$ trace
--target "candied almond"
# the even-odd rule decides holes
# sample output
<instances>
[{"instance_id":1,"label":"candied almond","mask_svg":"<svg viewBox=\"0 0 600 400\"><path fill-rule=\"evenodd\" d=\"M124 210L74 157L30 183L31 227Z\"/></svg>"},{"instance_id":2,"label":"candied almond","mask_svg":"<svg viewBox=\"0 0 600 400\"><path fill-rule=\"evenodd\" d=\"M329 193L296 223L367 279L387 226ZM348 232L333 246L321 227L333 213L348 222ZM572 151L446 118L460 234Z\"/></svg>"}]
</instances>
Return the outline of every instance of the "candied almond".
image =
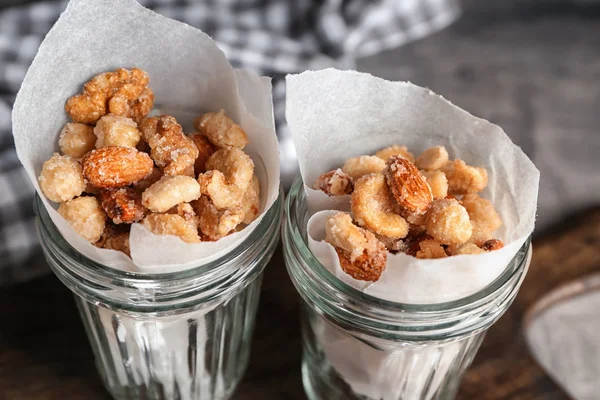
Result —
<instances>
[{"instance_id":1,"label":"candied almond","mask_svg":"<svg viewBox=\"0 0 600 400\"><path fill-rule=\"evenodd\" d=\"M106 216L96 198L92 197L78 197L61 204L58 209L58 213L70 224L75 231L89 242L93 244L99 240L104 230Z\"/></svg>"},{"instance_id":2,"label":"candied almond","mask_svg":"<svg viewBox=\"0 0 600 400\"><path fill-rule=\"evenodd\" d=\"M102 148L93 150L86 154L82 161L84 175L91 184L97 187L102 188L120 187L129 185L137 182L144 178L152 172L153 164L152 160L146 153L140 152L134 148L124 147L104 147Z\"/></svg>"},{"instance_id":3,"label":"candied almond","mask_svg":"<svg viewBox=\"0 0 600 400\"><path fill-rule=\"evenodd\" d=\"M353 179L355 180L365 175L372 173L376 173L382 171L385 167L385 161L378 157L365 155L363 156L353 157L348 159L344 164L342 168L342 171Z\"/></svg>"},{"instance_id":4,"label":"candied almond","mask_svg":"<svg viewBox=\"0 0 600 400\"><path fill-rule=\"evenodd\" d=\"M399 155L407 159L412 162L415 160L414 155L408 150L406 146L392 145L377 152L375 155L385 161L390 157L395 155Z\"/></svg>"},{"instance_id":5,"label":"candied almond","mask_svg":"<svg viewBox=\"0 0 600 400\"><path fill-rule=\"evenodd\" d=\"M339 168L338 169L330 171L318 177L313 187L313 189L322 191L329 196L337 196L351 194L353 190L353 179Z\"/></svg>"},{"instance_id":6,"label":"candied almond","mask_svg":"<svg viewBox=\"0 0 600 400\"><path fill-rule=\"evenodd\" d=\"M218 147L225 148L233 147L243 149L248 142L248 139L244 129L233 121L230 117L226 115L222 108L219 112L209 112L197 118L194 122L194 128L199 132L208 138L208 140Z\"/></svg>"},{"instance_id":7,"label":"candied almond","mask_svg":"<svg viewBox=\"0 0 600 400\"><path fill-rule=\"evenodd\" d=\"M403 217L395 212L397 205L382 173L376 173L363 176L355 182L355 188L352 194L351 201L351 207L357 223L361 226L365 227L374 233L396 239L405 237L408 232L409 225Z\"/></svg>"},{"instance_id":8,"label":"candied almond","mask_svg":"<svg viewBox=\"0 0 600 400\"><path fill-rule=\"evenodd\" d=\"M388 184L394 197L400 206L409 214L424 214L430 205L433 198L431 190L425 178L412 162L401 156L391 156L387 161L384 173Z\"/></svg>"},{"instance_id":9,"label":"candied almond","mask_svg":"<svg viewBox=\"0 0 600 400\"><path fill-rule=\"evenodd\" d=\"M472 235L472 228L467 211L454 199L438 199L433 202L428 212L427 216L426 225L427 233L437 240L447 245L466 243Z\"/></svg>"},{"instance_id":10,"label":"candied almond","mask_svg":"<svg viewBox=\"0 0 600 400\"><path fill-rule=\"evenodd\" d=\"M427 171L431 171L439 169L445 165L449 161L449 156L447 150L442 146L435 146L427 149L420 154L417 158L414 163L419 169L423 169Z\"/></svg>"},{"instance_id":11,"label":"candied almond","mask_svg":"<svg viewBox=\"0 0 600 400\"><path fill-rule=\"evenodd\" d=\"M361 255L353 260L352 260L347 252L339 248L335 248L341 267L343 271L357 280L369 281L373 282L378 280L385 269L387 260L387 250L381 243L381 250L374 254L369 254L365 252Z\"/></svg>"},{"instance_id":12,"label":"candied almond","mask_svg":"<svg viewBox=\"0 0 600 400\"><path fill-rule=\"evenodd\" d=\"M484 168L469 166L463 160L457 159L446 164L441 169L447 176L449 188L449 193L454 194L466 194L479 192L487 186L488 180L487 172Z\"/></svg>"},{"instance_id":13,"label":"candied almond","mask_svg":"<svg viewBox=\"0 0 600 400\"><path fill-rule=\"evenodd\" d=\"M44 163L38 181L41 189L48 199L54 202L61 202L70 200L79 195L86 189L86 183L82 172L82 168L78 161L68 156L62 156L55 152L53 156Z\"/></svg>"},{"instance_id":14,"label":"candied almond","mask_svg":"<svg viewBox=\"0 0 600 400\"><path fill-rule=\"evenodd\" d=\"M96 137L93 131L93 127L85 124L77 123L67 123L63 128L60 135L58 144L62 153L73 158L80 158L95 147Z\"/></svg>"},{"instance_id":15,"label":"candied almond","mask_svg":"<svg viewBox=\"0 0 600 400\"><path fill-rule=\"evenodd\" d=\"M128 224L139 221L144 217L146 211L145 207L141 205L141 196L133 189L126 186L121 188L114 188L102 189L99 193L99 198L102 207L114 224L119 224L123 223Z\"/></svg>"}]
</instances>

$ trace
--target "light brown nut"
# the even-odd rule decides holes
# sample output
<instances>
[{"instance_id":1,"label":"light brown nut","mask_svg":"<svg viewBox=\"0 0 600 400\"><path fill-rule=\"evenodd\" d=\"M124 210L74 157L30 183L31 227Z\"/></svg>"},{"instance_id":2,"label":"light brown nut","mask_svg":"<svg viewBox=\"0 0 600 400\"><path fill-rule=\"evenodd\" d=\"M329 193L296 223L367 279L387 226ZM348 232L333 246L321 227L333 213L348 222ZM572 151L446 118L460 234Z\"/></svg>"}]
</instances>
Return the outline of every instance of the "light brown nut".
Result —
<instances>
[{"instance_id":1,"label":"light brown nut","mask_svg":"<svg viewBox=\"0 0 600 400\"><path fill-rule=\"evenodd\" d=\"M140 140L141 135L137 128L137 124L131 119L126 117L110 114L109 114L102 117L97 123L93 131L97 138L95 147L98 148L109 146L119 146L135 148Z\"/></svg>"},{"instance_id":2,"label":"light brown nut","mask_svg":"<svg viewBox=\"0 0 600 400\"><path fill-rule=\"evenodd\" d=\"M93 150L86 154L82 161L84 177L93 185L100 188L110 188L126 186L137 182L149 175L152 171L153 165L152 159L148 155L133 148L125 147L105 147Z\"/></svg>"},{"instance_id":3,"label":"light brown nut","mask_svg":"<svg viewBox=\"0 0 600 400\"><path fill-rule=\"evenodd\" d=\"M313 189L322 191L329 196L337 196L351 194L353 190L353 180L350 176L346 174L340 169L336 169L328 172L318 177L313 186Z\"/></svg>"},{"instance_id":4,"label":"light brown nut","mask_svg":"<svg viewBox=\"0 0 600 400\"><path fill-rule=\"evenodd\" d=\"M82 171L81 165L74 159L68 156L62 156L55 152L52 157L44 163L38 181L41 189L48 199L55 202L61 202L70 200L79 195L86 189L86 183Z\"/></svg>"},{"instance_id":5,"label":"light brown nut","mask_svg":"<svg viewBox=\"0 0 600 400\"><path fill-rule=\"evenodd\" d=\"M192 243L200 242L200 238L198 234L197 227L193 221L187 220L179 215L173 214L150 213L143 219L142 224L152 232L159 235L171 235L176 236L185 242Z\"/></svg>"},{"instance_id":6,"label":"light brown nut","mask_svg":"<svg viewBox=\"0 0 600 400\"><path fill-rule=\"evenodd\" d=\"M439 169L445 165L449 161L449 156L447 150L442 146L435 146L427 149L420 154L417 158L414 163L419 169L423 169L427 171L431 171Z\"/></svg>"},{"instance_id":7,"label":"light brown nut","mask_svg":"<svg viewBox=\"0 0 600 400\"><path fill-rule=\"evenodd\" d=\"M194 165L199 153L198 149L192 140L184 135L181 125L179 125L174 117L164 115L159 117L147 118L140 125L140 130L144 139L149 145L151 149L151 157L161 169L165 175L181 175L194 176Z\"/></svg>"},{"instance_id":8,"label":"light brown nut","mask_svg":"<svg viewBox=\"0 0 600 400\"><path fill-rule=\"evenodd\" d=\"M490 200L481 197L477 194L468 194L463 196L460 202L463 205L467 211L470 219L473 224L492 232L500 227L503 222Z\"/></svg>"},{"instance_id":9,"label":"light brown nut","mask_svg":"<svg viewBox=\"0 0 600 400\"><path fill-rule=\"evenodd\" d=\"M201 186L202 193L210 198L214 206L219 210L229 208L240 203L244 195L251 183L254 172L254 164L251 158L241 150L236 148L231 148L227 149L219 149L212 155L206 163L207 172L198 176L198 181Z\"/></svg>"},{"instance_id":10,"label":"light brown nut","mask_svg":"<svg viewBox=\"0 0 600 400\"><path fill-rule=\"evenodd\" d=\"M374 234L353 224L351 217L345 213L340 212L331 216L326 223L326 234L325 241L331 244L337 252L341 267L344 271L355 279L369 281L377 281L385 268L387 259L387 250L383 244L376 238Z\"/></svg>"},{"instance_id":11,"label":"light brown nut","mask_svg":"<svg viewBox=\"0 0 600 400\"><path fill-rule=\"evenodd\" d=\"M481 191L487 186L488 180L487 172L484 168L469 166L463 161L458 159L448 163L440 169L445 173L448 180L449 189L449 193L454 194L461 194L476 193Z\"/></svg>"},{"instance_id":12,"label":"light brown nut","mask_svg":"<svg viewBox=\"0 0 600 400\"><path fill-rule=\"evenodd\" d=\"M95 147L96 137L93 132L93 127L85 124L77 123L66 123L62 130L59 139L59 146L62 153L73 158L80 158Z\"/></svg>"},{"instance_id":13,"label":"light brown nut","mask_svg":"<svg viewBox=\"0 0 600 400\"><path fill-rule=\"evenodd\" d=\"M400 206L404 209L407 214L424 214L429 207L433 199L431 190L425 178L412 162L401 156L391 156L386 163L386 167L384 173L388 184L394 197Z\"/></svg>"},{"instance_id":14,"label":"light brown nut","mask_svg":"<svg viewBox=\"0 0 600 400\"><path fill-rule=\"evenodd\" d=\"M190 135L189 138L193 141L196 146L198 150L199 155L196 159L194 167L195 177L202 173L206 172L206 163L207 161L217 149L206 137L201 134L196 132Z\"/></svg>"},{"instance_id":15,"label":"light brown nut","mask_svg":"<svg viewBox=\"0 0 600 400\"><path fill-rule=\"evenodd\" d=\"M197 118L194 122L194 126L196 130L208 138L215 146L223 148L233 147L242 149L249 142L246 134L242 127L237 124L225 114L224 110L221 109L218 113L213 112L207 113Z\"/></svg>"},{"instance_id":16,"label":"light brown nut","mask_svg":"<svg viewBox=\"0 0 600 400\"><path fill-rule=\"evenodd\" d=\"M260 192L260 184L257 176L254 175L250 186L247 190L242 199L241 204L242 210L244 214L244 218L242 223L249 224L256 219L260 212L261 205Z\"/></svg>"},{"instance_id":17,"label":"light brown nut","mask_svg":"<svg viewBox=\"0 0 600 400\"><path fill-rule=\"evenodd\" d=\"M152 185L158 181L163 177L163 173L158 168L154 167L151 172L151 173L141 180L133 184L134 189L140 193L141 193Z\"/></svg>"},{"instance_id":18,"label":"light brown nut","mask_svg":"<svg viewBox=\"0 0 600 400\"><path fill-rule=\"evenodd\" d=\"M390 157L396 155L400 155L412 162L415 160L414 155L408 150L406 146L393 145L383 149L374 154L385 161Z\"/></svg>"},{"instance_id":19,"label":"light brown nut","mask_svg":"<svg viewBox=\"0 0 600 400\"><path fill-rule=\"evenodd\" d=\"M130 225L115 225L111 223L106 223L104 231L99 241L95 243L96 247L120 251L129 256L130 256L130 246L129 241Z\"/></svg>"},{"instance_id":20,"label":"light brown nut","mask_svg":"<svg viewBox=\"0 0 600 400\"><path fill-rule=\"evenodd\" d=\"M99 193L98 198L104 211L115 225L123 223L128 224L139 221L143 218L146 212L145 208L141 203L141 196L133 189L127 187L117 188L102 189Z\"/></svg>"},{"instance_id":21,"label":"light brown nut","mask_svg":"<svg viewBox=\"0 0 600 400\"><path fill-rule=\"evenodd\" d=\"M142 193L142 204L151 211L158 212L165 212L177 205L183 203L190 202L197 199L201 196L200 186L194 178L182 175L174 176L165 176L151 186Z\"/></svg>"},{"instance_id":22,"label":"light brown nut","mask_svg":"<svg viewBox=\"0 0 600 400\"><path fill-rule=\"evenodd\" d=\"M498 250L504 247L504 243L499 239L491 239L487 241L482 245L482 249L485 251L491 251Z\"/></svg>"},{"instance_id":23,"label":"light brown nut","mask_svg":"<svg viewBox=\"0 0 600 400\"><path fill-rule=\"evenodd\" d=\"M214 241L226 236L233 231L244 220L244 212L239 204L231 208L218 210L210 200L206 197L202 197L192 203L195 211L199 218L198 226L203 235L210 241Z\"/></svg>"},{"instance_id":24,"label":"light brown nut","mask_svg":"<svg viewBox=\"0 0 600 400\"><path fill-rule=\"evenodd\" d=\"M426 227L427 233L437 240L447 245L460 244L467 242L470 238L472 233L472 229L467 210L454 199L438 199L433 202L427 214Z\"/></svg>"},{"instance_id":25,"label":"light brown nut","mask_svg":"<svg viewBox=\"0 0 600 400\"><path fill-rule=\"evenodd\" d=\"M349 158L342 167L342 171L353 179L356 180L365 175L372 173L376 173L382 171L385 167L385 161L378 157L374 156L361 156Z\"/></svg>"},{"instance_id":26,"label":"light brown nut","mask_svg":"<svg viewBox=\"0 0 600 400\"><path fill-rule=\"evenodd\" d=\"M376 173L363 176L355 182L355 188L352 194L351 201L351 208L357 223L361 226L365 227L374 233L396 239L405 237L408 233L409 225L404 218L394 211L397 205L382 173Z\"/></svg>"},{"instance_id":27,"label":"light brown nut","mask_svg":"<svg viewBox=\"0 0 600 400\"><path fill-rule=\"evenodd\" d=\"M434 259L448 257L442 245L442 243L434 239L427 239L419 242L420 250L416 254L416 258L427 259Z\"/></svg>"},{"instance_id":28,"label":"light brown nut","mask_svg":"<svg viewBox=\"0 0 600 400\"><path fill-rule=\"evenodd\" d=\"M450 255L473 254L480 254L485 252L475 244L471 242L468 242L463 244L450 246L447 249L447 253Z\"/></svg>"},{"instance_id":29,"label":"light brown nut","mask_svg":"<svg viewBox=\"0 0 600 400\"><path fill-rule=\"evenodd\" d=\"M78 197L61 204L58 209L58 213L70 224L75 231L89 242L93 244L99 240L104 230L106 216L96 198L92 197Z\"/></svg>"},{"instance_id":30,"label":"light brown nut","mask_svg":"<svg viewBox=\"0 0 600 400\"><path fill-rule=\"evenodd\" d=\"M65 110L75 122L94 124L103 116L109 112L113 114L125 116L133 119L139 123L148 113L152 108L154 96L148 85L149 79L147 73L137 68L130 70L120 68L114 71L101 74L96 76L86 83L82 93L71 97L66 103Z\"/></svg>"},{"instance_id":31,"label":"light brown nut","mask_svg":"<svg viewBox=\"0 0 600 400\"><path fill-rule=\"evenodd\" d=\"M437 171L424 171L423 174L431 190L434 199L439 199L446 198L448 194L448 182L446 177L444 173L440 171L436 170Z\"/></svg>"}]
</instances>

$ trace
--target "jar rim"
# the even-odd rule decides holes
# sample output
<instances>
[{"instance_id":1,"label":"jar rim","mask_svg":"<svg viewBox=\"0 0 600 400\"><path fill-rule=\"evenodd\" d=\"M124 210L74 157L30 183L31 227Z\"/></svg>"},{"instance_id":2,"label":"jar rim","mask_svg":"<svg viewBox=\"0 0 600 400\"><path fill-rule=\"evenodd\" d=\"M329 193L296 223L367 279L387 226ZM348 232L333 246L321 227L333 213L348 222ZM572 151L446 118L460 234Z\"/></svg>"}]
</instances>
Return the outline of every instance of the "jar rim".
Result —
<instances>
[{"instance_id":1,"label":"jar rim","mask_svg":"<svg viewBox=\"0 0 600 400\"><path fill-rule=\"evenodd\" d=\"M522 246L500 275L489 284L476 292L458 299L437 303L414 303L396 302L379 298L365 293L353 287L339 279L324 266L312 253L298 223L294 202L304 193L304 186L302 178L299 173L294 181L286 199L284 227L284 242L289 238L294 248L296 256L311 269L318 279L313 283L332 288L336 292L368 307L374 307L391 312L416 313L446 313L450 311L476 307L485 304L509 282L513 280L517 274L522 273L531 254L531 237L527 238Z\"/></svg>"}]
</instances>

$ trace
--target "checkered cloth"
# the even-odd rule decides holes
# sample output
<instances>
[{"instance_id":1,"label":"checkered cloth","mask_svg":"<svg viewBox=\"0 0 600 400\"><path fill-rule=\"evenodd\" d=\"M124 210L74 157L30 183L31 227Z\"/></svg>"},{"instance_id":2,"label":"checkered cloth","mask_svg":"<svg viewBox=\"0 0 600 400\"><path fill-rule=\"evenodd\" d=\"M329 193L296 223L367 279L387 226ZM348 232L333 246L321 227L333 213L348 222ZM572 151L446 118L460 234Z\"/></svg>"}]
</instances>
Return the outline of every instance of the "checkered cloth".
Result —
<instances>
[{"instance_id":1,"label":"checkered cloth","mask_svg":"<svg viewBox=\"0 0 600 400\"><path fill-rule=\"evenodd\" d=\"M247 68L273 77L275 110L282 155L282 173L287 179L295 170L295 155L284 124L284 74L334 66L352 69L356 58L367 56L421 37L446 26L458 15L458 0L322 0L140 0L142 4L165 16L179 20L201 29L215 39L234 66ZM33 190L16 156L10 131L10 109L26 71L44 37L66 6L66 2L47 2L0 10L0 283L16 282L46 269L40 259L32 209Z\"/></svg>"}]
</instances>

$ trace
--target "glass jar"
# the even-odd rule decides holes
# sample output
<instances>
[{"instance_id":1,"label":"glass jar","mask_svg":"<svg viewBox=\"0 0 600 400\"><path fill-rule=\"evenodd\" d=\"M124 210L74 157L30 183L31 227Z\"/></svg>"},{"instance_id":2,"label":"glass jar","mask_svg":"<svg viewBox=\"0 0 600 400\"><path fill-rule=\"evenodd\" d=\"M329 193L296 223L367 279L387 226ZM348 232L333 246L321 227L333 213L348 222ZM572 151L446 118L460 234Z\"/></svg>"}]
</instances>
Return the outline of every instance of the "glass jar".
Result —
<instances>
[{"instance_id":1,"label":"glass jar","mask_svg":"<svg viewBox=\"0 0 600 400\"><path fill-rule=\"evenodd\" d=\"M46 258L53 271L66 286L72 290L94 353L97 367L106 387L115 399L165 399L200 400L227 399L232 395L247 366L263 271L277 246L283 206L282 194L267 212L258 226L241 245L218 260L185 271L157 274L132 273L103 266L79 254L65 241L52 222L39 197L35 202L38 231Z\"/></svg>"},{"instance_id":2,"label":"glass jar","mask_svg":"<svg viewBox=\"0 0 600 400\"><path fill-rule=\"evenodd\" d=\"M302 374L304 387L309 400L361 399L378 400L454 399L463 373L472 361L488 328L503 314L516 295L528 267L531 255L530 240L526 242L502 274L486 288L465 298L445 303L423 305L396 303L369 296L342 282L327 270L311 253L306 242L307 211L302 180L297 178L288 196L283 231L284 256L289 275L303 300L302 317L303 351Z\"/></svg>"}]
</instances>

